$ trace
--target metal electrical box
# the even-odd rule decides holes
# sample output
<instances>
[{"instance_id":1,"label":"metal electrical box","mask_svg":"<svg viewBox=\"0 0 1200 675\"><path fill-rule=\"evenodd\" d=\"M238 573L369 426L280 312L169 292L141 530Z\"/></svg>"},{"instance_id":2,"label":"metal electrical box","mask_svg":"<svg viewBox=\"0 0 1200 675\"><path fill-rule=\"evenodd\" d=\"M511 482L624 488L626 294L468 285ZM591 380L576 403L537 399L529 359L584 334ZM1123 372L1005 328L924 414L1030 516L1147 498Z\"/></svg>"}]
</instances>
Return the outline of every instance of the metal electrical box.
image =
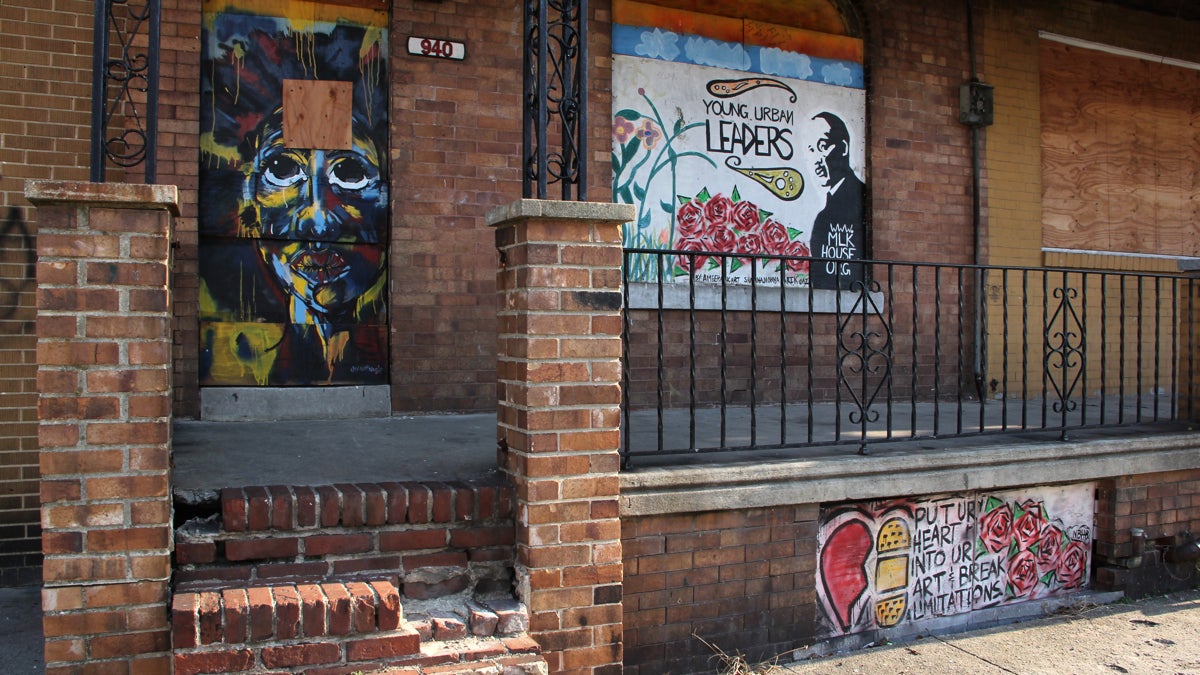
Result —
<instances>
[{"instance_id":1,"label":"metal electrical box","mask_svg":"<svg viewBox=\"0 0 1200 675\"><path fill-rule=\"evenodd\" d=\"M960 122L970 126L988 126L994 123L994 115L993 86L982 82L968 82L960 85Z\"/></svg>"}]
</instances>

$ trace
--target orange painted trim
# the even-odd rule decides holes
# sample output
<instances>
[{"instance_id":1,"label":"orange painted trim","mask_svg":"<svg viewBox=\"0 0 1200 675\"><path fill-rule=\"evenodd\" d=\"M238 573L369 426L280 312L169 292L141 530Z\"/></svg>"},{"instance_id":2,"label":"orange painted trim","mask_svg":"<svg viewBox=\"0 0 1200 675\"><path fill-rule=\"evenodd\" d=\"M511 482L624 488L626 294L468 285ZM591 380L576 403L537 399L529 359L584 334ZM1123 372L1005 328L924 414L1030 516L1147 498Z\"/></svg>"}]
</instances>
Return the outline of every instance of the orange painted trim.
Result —
<instances>
[{"instance_id":1,"label":"orange painted trim","mask_svg":"<svg viewBox=\"0 0 1200 675\"><path fill-rule=\"evenodd\" d=\"M203 0L202 7L205 13L243 12L266 16L282 17L302 23L312 22L329 23L336 23L341 20L363 25L384 27L388 25L388 3L377 0L344 0L335 5L325 2L309 2L302 0Z\"/></svg>"},{"instance_id":2,"label":"orange painted trim","mask_svg":"<svg viewBox=\"0 0 1200 675\"><path fill-rule=\"evenodd\" d=\"M654 5L628 0L613 0L612 12L614 23L630 26L655 27L687 35L698 35L718 40L740 44L744 37L743 20Z\"/></svg>"},{"instance_id":3,"label":"orange painted trim","mask_svg":"<svg viewBox=\"0 0 1200 675\"><path fill-rule=\"evenodd\" d=\"M861 39L762 22L746 20L744 44L779 49L804 54L818 58L863 63L863 43Z\"/></svg>"},{"instance_id":4,"label":"orange painted trim","mask_svg":"<svg viewBox=\"0 0 1200 675\"><path fill-rule=\"evenodd\" d=\"M732 43L782 49L819 58L863 63L863 41L859 39L759 21L731 18L648 4L631 0L613 0L613 23L629 26L654 27L686 35L695 35Z\"/></svg>"}]
</instances>

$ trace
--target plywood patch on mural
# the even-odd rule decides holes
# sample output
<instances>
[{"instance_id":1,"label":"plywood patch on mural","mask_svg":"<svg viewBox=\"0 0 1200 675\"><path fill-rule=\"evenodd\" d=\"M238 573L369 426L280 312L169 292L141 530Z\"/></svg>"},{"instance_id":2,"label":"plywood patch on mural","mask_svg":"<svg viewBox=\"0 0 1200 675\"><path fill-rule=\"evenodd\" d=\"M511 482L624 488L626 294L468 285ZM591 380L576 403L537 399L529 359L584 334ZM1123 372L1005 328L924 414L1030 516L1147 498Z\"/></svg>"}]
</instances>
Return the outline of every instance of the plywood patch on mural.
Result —
<instances>
[{"instance_id":1,"label":"plywood patch on mural","mask_svg":"<svg viewBox=\"0 0 1200 675\"><path fill-rule=\"evenodd\" d=\"M1053 595L1086 586L1089 574L1094 514L1093 483L1076 485L831 505L823 507L818 536L817 596L825 637L889 628Z\"/></svg>"},{"instance_id":2,"label":"plywood patch on mural","mask_svg":"<svg viewBox=\"0 0 1200 675\"><path fill-rule=\"evenodd\" d=\"M284 81L283 93L284 145L294 148L352 150L352 135L351 112L353 83L340 81L313 81L288 79Z\"/></svg>"}]
</instances>

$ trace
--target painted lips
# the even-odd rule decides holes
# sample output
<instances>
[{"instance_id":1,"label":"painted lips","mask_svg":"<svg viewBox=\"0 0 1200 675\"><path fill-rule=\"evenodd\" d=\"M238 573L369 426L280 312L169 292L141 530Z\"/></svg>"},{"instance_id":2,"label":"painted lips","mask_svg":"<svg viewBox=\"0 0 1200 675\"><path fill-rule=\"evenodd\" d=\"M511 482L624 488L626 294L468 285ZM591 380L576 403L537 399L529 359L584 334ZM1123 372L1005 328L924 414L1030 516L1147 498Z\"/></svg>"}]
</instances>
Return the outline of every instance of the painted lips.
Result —
<instances>
[{"instance_id":1,"label":"painted lips","mask_svg":"<svg viewBox=\"0 0 1200 675\"><path fill-rule=\"evenodd\" d=\"M318 285L328 284L348 274L349 266L343 257L333 250L310 250L299 255L291 262L290 267L296 274L300 275Z\"/></svg>"}]
</instances>

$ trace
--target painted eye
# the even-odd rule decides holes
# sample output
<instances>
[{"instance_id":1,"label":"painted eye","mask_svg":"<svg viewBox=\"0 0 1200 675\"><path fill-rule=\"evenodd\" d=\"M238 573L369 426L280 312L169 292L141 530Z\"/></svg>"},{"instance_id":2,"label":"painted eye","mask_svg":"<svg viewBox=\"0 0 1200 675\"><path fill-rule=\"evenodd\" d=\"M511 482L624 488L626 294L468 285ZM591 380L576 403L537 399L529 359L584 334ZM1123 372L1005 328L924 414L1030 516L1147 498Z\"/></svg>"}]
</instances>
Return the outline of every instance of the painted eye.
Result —
<instances>
[{"instance_id":1,"label":"painted eye","mask_svg":"<svg viewBox=\"0 0 1200 675\"><path fill-rule=\"evenodd\" d=\"M262 175L269 184L280 187L286 187L294 185L305 178L301 164L294 159L286 155L276 155L265 160Z\"/></svg>"},{"instance_id":2,"label":"painted eye","mask_svg":"<svg viewBox=\"0 0 1200 675\"><path fill-rule=\"evenodd\" d=\"M359 159L351 157L343 157L334 162L329 170L329 179L334 186L347 190L363 190L372 180L372 173L367 165Z\"/></svg>"}]
</instances>

